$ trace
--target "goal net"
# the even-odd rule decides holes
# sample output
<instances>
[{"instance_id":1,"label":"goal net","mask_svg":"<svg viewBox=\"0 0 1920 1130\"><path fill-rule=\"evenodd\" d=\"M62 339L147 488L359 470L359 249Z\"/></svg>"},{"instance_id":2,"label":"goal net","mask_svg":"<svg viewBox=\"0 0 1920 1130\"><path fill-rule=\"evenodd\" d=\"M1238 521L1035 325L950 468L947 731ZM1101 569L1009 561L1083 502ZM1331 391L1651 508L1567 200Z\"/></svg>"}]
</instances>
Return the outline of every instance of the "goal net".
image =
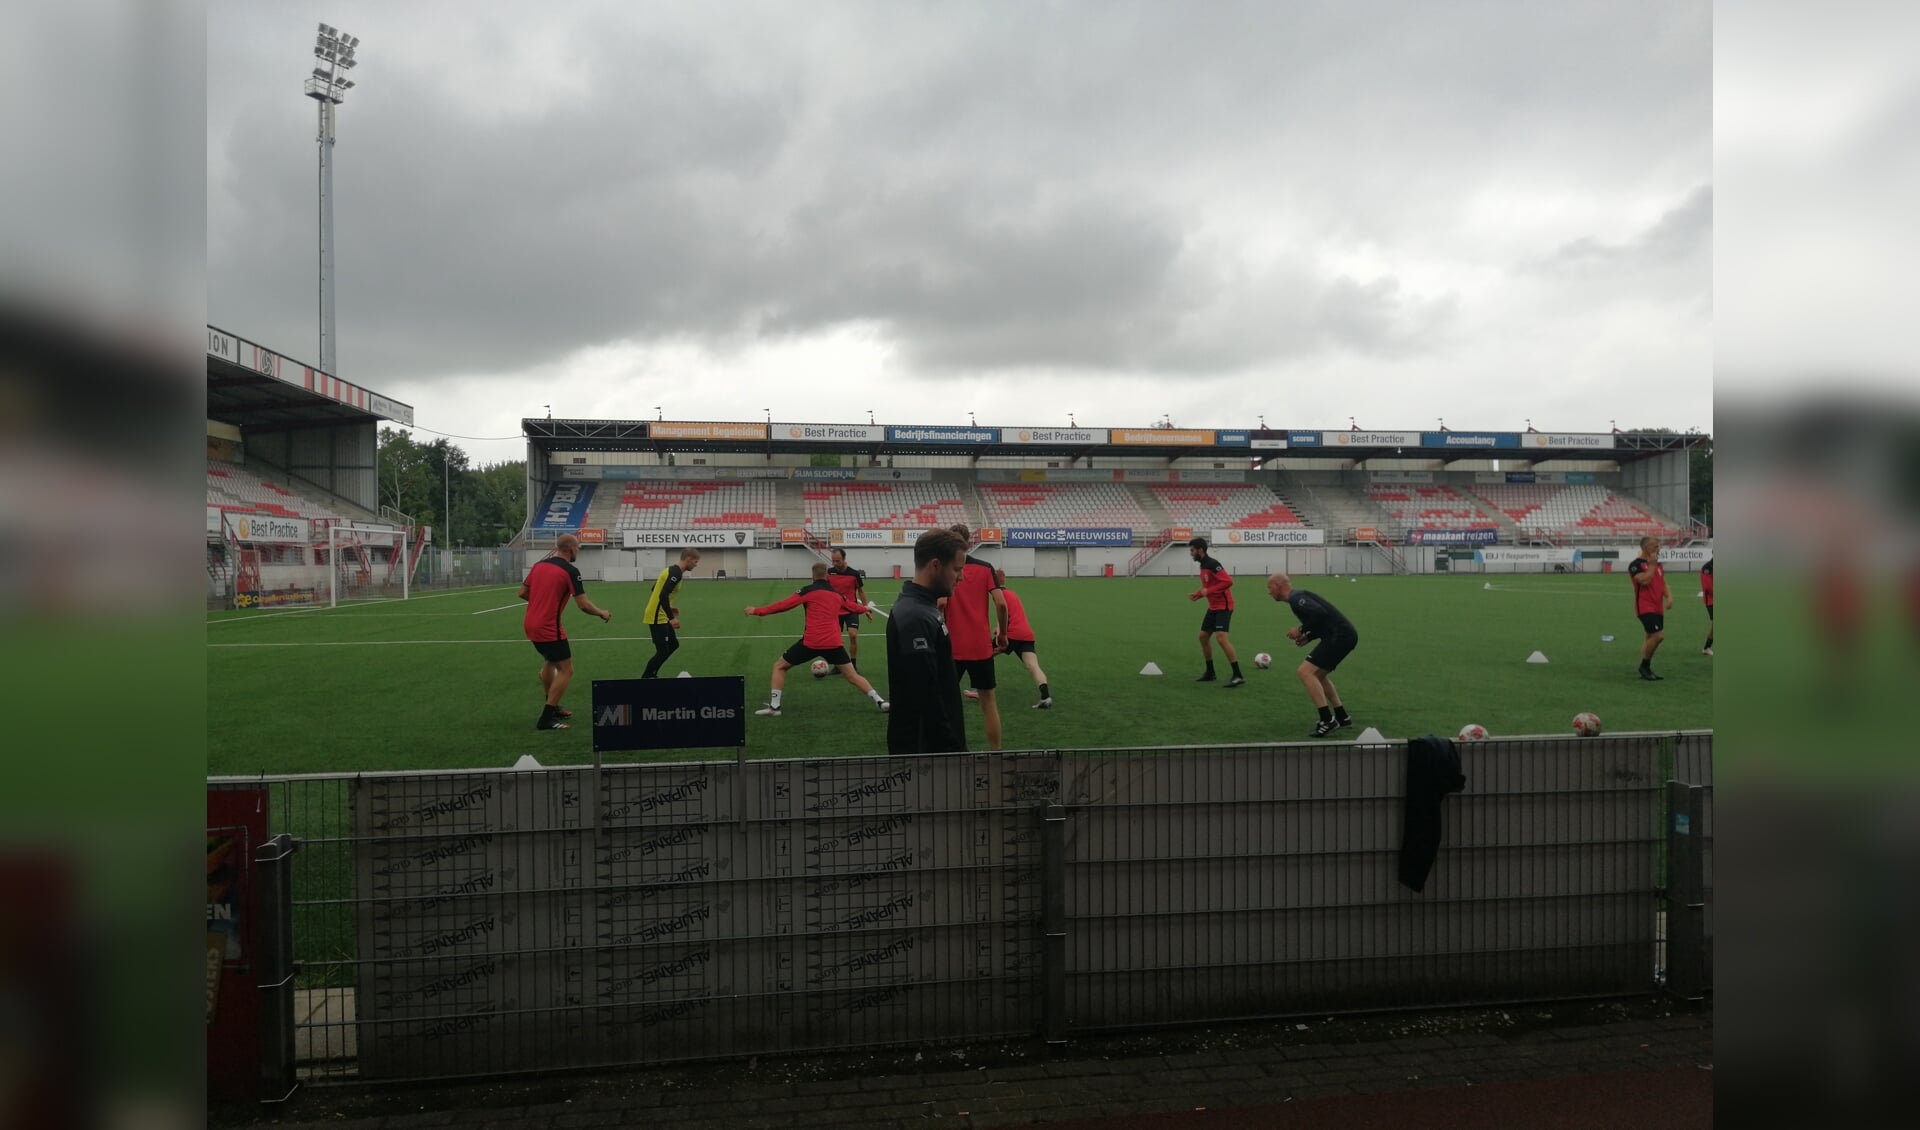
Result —
<instances>
[{"instance_id":1,"label":"goal net","mask_svg":"<svg viewBox=\"0 0 1920 1130\"><path fill-rule=\"evenodd\" d=\"M325 527L325 541L315 540L315 563L318 582L314 603L335 607L345 603L375 600L405 600L410 596L413 553L406 528L337 521Z\"/></svg>"}]
</instances>

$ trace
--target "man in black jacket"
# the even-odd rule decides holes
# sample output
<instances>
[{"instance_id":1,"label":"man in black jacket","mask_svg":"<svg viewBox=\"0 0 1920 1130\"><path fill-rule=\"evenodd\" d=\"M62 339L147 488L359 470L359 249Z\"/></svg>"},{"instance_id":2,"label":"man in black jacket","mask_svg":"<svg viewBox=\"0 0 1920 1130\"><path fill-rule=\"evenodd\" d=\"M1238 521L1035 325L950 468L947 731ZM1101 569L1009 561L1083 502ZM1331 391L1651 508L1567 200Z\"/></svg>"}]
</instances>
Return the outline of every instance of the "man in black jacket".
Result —
<instances>
[{"instance_id":1,"label":"man in black jacket","mask_svg":"<svg viewBox=\"0 0 1920 1130\"><path fill-rule=\"evenodd\" d=\"M1332 672L1358 645L1358 634L1353 624L1326 599L1306 590L1295 589L1286 573L1273 573L1268 580L1268 591L1274 600L1286 602L1302 623L1299 627L1288 629L1288 638L1301 648L1311 643L1318 645L1299 666L1297 673L1319 715L1319 720L1310 737L1321 738L1354 724L1331 679Z\"/></svg>"},{"instance_id":2,"label":"man in black jacket","mask_svg":"<svg viewBox=\"0 0 1920 1130\"><path fill-rule=\"evenodd\" d=\"M951 530L930 530L917 539L914 549L915 577L905 584L886 624L888 684L892 697L888 725L889 754L966 752L963 702L946 623L936 601L951 594L964 569L967 557L965 540Z\"/></svg>"}]
</instances>

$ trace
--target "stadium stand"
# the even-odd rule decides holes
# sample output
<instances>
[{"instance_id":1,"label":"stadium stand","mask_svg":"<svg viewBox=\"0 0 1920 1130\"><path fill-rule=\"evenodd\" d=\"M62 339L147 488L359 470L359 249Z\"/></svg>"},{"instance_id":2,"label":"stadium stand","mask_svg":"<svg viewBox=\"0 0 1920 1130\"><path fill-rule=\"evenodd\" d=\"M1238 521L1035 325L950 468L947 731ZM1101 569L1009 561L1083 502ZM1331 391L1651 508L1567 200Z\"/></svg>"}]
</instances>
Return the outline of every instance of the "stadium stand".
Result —
<instances>
[{"instance_id":1,"label":"stadium stand","mask_svg":"<svg viewBox=\"0 0 1920 1130\"><path fill-rule=\"evenodd\" d=\"M833 528L879 529L900 528L920 529L942 527L968 520L957 484L929 482L853 482L808 484L802 492L806 528L818 531Z\"/></svg>"},{"instance_id":2,"label":"stadium stand","mask_svg":"<svg viewBox=\"0 0 1920 1130\"><path fill-rule=\"evenodd\" d=\"M1450 486L1416 484L1394 485L1373 484L1367 487L1366 498L1386 513L1392 522L1411 528L1444 529L1464 529L1497 525L1496 520L1474 500Z\"/></svg>"},{"instance_id":3,"label":"stadium stand","mask_svg":"<svg viewBox=\"0 0 1920 1130\"><path fill-rule=\"evenodd\" d=\"M234 514L260 514L293 518L331 518L344 517L337 508L297 493L285 486L270 480L241 464L209 461L207 465L207 505Z\"/></svg>"},{"instance_id":4,"label":"stadium stand","mask_svg":"<svg viewBox=\"0 0 1920 1130\"><path fill-rule=\"evenodd\" d=\"M1166 511L1172 525L1202 530L1219 529L1257 529L1301 527L1310 524L1280 497L1264 485L1248 483L1227 483L1207 484L1158 483L1149 485L1152 495Z\"/></svg>"},{"instance_id":5,"label":"stadium stand","mask_svg":"<svg viewBox=\"0 0 1920 1130\"><path fill-rule=\"evenodd\" d=\"M987 525L1003 527L1131 528L1137 531L1152 531L1159 527L1121 483L980 483L979 490Z\"/></svg>"},{"instance_id":6,"label":"stadium stand","mask_svg":"<svg viewBox=\"0 0 1920 1130\"><path fill-rule=\"evenodd\" d=\"M603 483L600 498L614 497L610 517L601 500L591 507L584 525L615 529L687 529L702 526L733 528L777 529L775 483L769 479L734 481L649 481L628 483L616 494Z\"/></svg>"},{"instance_id":7,"label":"stadium stand","mask_svg":"<svg viewBox=\"0 0 1920 1130\"><path fill-rule=\"evenodd\" d=\"M1636 502L1601 485L1582 484L1576 485L1535 484L1531 485L1484 485L1474 492L1490 506L1511 520L1520 530L1535 534L1583 536L1670 534L1676 531L1673 524L1656 516Z\"/></svg>"}]
</instances>

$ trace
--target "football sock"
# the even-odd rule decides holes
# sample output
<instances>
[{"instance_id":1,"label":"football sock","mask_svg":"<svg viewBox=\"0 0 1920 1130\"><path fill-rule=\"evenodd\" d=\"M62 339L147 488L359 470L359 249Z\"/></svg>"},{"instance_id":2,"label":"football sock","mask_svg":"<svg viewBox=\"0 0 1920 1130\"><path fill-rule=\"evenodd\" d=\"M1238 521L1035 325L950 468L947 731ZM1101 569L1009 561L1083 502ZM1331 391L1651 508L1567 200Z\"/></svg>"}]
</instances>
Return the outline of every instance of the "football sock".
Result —
<instances>
[{"instance_id":1,"label":"football sock","mask_svg":"<svg viewBox=\"0 0 1920 1130\"><path fill-rule=\"evenodd\" d=\"M1050 698L1050 693L1049 684L1042 682L1039 687L1039 693L1041 698Z\"/></svg>"},{"instance_id":2,"label":"football sock","mask_svg":"<svg viewBox=\"0 0 1920 1130\"><path fill-rule=\"evenodd\" d=\"M875 689L870 689L867 693L869 698L876 703L884 701L882 695Z\"/></svg>"},{"instance_id":3,"label":"football sock","mask_svg":"<svg viewBox=\"0 0 1920 1130\"><path fill-rule=\"evenodd\" d=\"M1231 664L1232 672L1235 677L1243 677L1242 674L1240 664L1236 661Z\"/></svg>"},{"instance_id":4,"label":"football sock","mask_svg":"<svg viewBox=\"0 0 1920 1130\"><path fill-rule=\"evenodd\" d=\"M1333 721L1333 713L1330 707L1323 706L1318 708L1318 714L1321 722L1329 722Z\"/></svg>"},{"instance_id":5,"label":"football sock","mask_svg":"<svg viewBox=\"0 0 1920 1130\"><path fill-rule=\"evenodd\" d=\"M1343 723L1349 721L1350 717L1345 707L1342 705L1332 707L1332 712L1334 719Z\"/></svg>"},{"instance_id":6,"label":"football sock","mask_svg":"<svg viewBox=\"0 0 1920 1130\"><path fill-rule=\"evenodd\" d=\"M771 690L769 705L774 709L779 709L781 705L782 690Z\"/></svg>"},{"instance_id":7,"label":"football sock","mask_svg":"<svg viewBox=\"0 0 1920 1130\"><path fill-rule=\"evenodd\" d=\"M1205 665L1205 673L1212 676L1215 672L1215 666L1212 660L1208 660Z\"/></svg>"}]
</instances>

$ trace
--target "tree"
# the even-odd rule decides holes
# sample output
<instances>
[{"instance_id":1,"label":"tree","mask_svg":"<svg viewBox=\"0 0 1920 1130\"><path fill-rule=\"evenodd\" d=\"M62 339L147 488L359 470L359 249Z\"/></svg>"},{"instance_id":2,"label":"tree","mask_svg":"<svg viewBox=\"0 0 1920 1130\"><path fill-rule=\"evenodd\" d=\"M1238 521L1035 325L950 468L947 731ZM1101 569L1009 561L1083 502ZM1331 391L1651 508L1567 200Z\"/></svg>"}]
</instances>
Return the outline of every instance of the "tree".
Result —
<instances>
[{"instance_id":1,"label":"tree","mask_svg":"<svg viewBox=\"0 0 1920 1130\"><path fill-rule=\"evenodd\" d=\"M444 437L423 445L403 430L385 427L380 434L378 457L380 502L410 517L416 524L434 527L436 543L445 546L459 544L489 546L504 544L521 528L525 515L525 461L504 462L476 469L465 451Z\"/></svg>"}]
</instances>

